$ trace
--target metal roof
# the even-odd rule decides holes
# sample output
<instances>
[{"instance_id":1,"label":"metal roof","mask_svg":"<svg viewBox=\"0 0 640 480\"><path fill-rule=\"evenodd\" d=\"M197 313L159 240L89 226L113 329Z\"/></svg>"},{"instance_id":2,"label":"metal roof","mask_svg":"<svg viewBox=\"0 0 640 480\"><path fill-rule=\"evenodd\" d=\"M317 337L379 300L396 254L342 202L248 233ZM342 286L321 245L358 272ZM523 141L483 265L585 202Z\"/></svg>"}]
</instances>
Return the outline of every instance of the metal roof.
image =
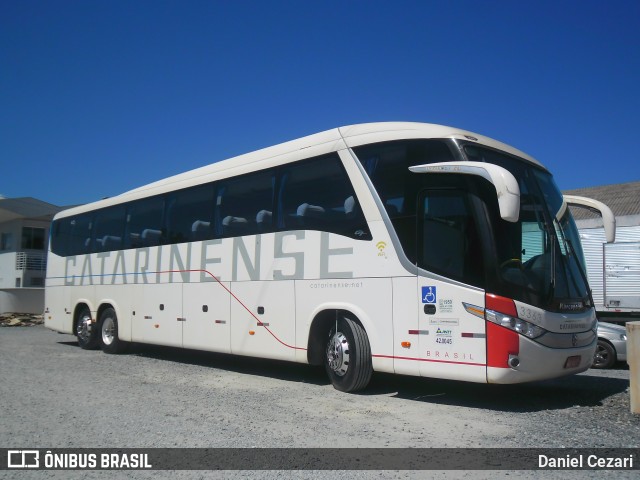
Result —
<instances>
[{"instance_id":1,"label":"metal roof","mask_svg":"<svg viewBox=\"0 0 640 480\"><path fill-rule=\"evenodd\" d=\"M613 212L616 217L636 215L640 215L640 181L584 188L562 191L565 194L581 196L592 198L600 201L606 204ZM586 209L572 207L571 212L576 220L582 220L596 218L599 216Z\"/></svg>"},{"instance_id":2,"label":"metal roof","mask_svg":"<svg viewBox=\"0 0 640 480\"><path fill-rule=\"evenodd\" d=\"M34 219L51 220L55 214L64 208L30 197L22 197L20 198L0 198L0 223L23 218Z\"/></svg>"}]
</instances>

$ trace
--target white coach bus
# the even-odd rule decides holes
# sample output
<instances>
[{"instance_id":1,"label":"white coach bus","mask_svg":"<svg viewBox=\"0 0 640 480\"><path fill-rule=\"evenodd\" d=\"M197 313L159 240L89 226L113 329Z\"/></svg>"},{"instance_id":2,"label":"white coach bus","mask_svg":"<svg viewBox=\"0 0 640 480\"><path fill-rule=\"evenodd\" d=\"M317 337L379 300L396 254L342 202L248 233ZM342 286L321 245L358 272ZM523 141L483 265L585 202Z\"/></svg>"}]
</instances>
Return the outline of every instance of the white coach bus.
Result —
<instances>
[{"instance_id":1,"label":"white coach bus","mask_svg":"<svg viewBox=\"0 0 640 480\"><path fill-rule=\"evenodd\" d=\"M334 129L193 170L116 196L59 213L53 220L46 280L45 325L52 330L75 334L82 349L101 348L108 353L122 352L131 341L323 365L336 389L354 392L367 386L373 371L491 383L518 383L582 372L591 365L596 344L596 318L584 270L584 262L576 228L566 203L549 173L537 160L503 143L455 128L419 123L372 123Z\"/></svg>"}]
</instances>

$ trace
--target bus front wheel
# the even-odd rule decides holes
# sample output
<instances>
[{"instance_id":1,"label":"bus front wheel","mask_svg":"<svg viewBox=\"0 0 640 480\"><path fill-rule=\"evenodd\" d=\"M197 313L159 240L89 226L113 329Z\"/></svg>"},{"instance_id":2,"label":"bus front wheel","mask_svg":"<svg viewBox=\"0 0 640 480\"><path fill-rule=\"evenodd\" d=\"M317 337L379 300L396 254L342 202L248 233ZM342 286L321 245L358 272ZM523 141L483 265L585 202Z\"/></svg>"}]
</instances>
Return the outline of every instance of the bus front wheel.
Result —
<instances>
[{"instance_id":1,"label":"bus front wheel","mask_svg":"<svg viewBox=\"0 0 640 480\"><path fill-rule=\"evenodd\" d=\"M110 307L103 311L100 317L99 327L101 348L106 353L113 354L122 353L127 349L128 343L119 339L118 332L118 326L117 317L114 309Z\"/></svg>"},{"instance_id":2,"label":"bus front wheel","mask_svg":"<svg viewBox=\"0 0 640 480\"><path fill-rule=\"evenodd\" d=\"M333 386L339 391L348 392L353 392L363 389L368 385L373 371L371 359L371 351L367 335L362 325L347 317L342 317L331 328L329 332L329 340L327 344L324 358L325 368Z\"/></svg>"}]
</instances>

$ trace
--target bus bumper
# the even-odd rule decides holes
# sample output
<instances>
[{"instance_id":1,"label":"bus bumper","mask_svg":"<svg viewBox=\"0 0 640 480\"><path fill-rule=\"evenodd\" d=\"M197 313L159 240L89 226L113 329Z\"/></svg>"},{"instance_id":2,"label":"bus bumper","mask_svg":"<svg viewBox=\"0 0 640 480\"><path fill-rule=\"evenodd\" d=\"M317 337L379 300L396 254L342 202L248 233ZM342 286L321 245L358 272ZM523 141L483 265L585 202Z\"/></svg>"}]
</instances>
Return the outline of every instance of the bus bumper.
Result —
<instances>
[{"instance_id":1,"label":"bus bumper","mask_svg":"<svg viewBox=\"0 0 640 480\"><path fill-rule=\"evenodd\" d=\"M520 335L519 352L513 355L508 367L487 367L487 382L497 384L511 384L550 379L580 373L589 369L593 361L597 340L586 346L575 348L549 348Z\"/></svg>"}]
</instances>

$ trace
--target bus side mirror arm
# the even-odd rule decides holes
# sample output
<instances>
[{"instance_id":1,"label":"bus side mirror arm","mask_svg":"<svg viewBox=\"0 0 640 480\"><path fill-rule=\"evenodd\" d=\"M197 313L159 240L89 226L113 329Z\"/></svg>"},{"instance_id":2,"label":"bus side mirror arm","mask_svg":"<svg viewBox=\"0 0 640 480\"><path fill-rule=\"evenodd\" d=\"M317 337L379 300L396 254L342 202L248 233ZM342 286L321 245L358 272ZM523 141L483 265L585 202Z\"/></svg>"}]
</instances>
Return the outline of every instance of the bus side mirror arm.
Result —
<instances>
[{"instance_id":1,"label":"bus side mirror arm","mask_svg":"<svg viewBox=\"0 0 640 480\"><path fill-rule=\"evenodd\" d=\"M564 195L564 199L567 204L586 207L592 210L596 210L601 216L603 220L603 224L607 243L613 243L615 239L616 220L615 216L609 207L603 203L597 200L585 197L569 195Z\"/></svg>"},{"instance_id":2,"label":"bus side mirror arm","mask_svg":"<svg viewBox=\"0 0 640 480\"><path fill-rule=\"evenodd\" d=\"M518 183L514 176L507 170L500 166L488 163L467 161L469 162L446 162L421 165L409 167L410 171L416 173L437 173L464 174L480 176L492 183L495 187L498 201L501 218L510 222L517 222L519 218L520 202L520 192Z\"/></svg>"}]
</instances>

